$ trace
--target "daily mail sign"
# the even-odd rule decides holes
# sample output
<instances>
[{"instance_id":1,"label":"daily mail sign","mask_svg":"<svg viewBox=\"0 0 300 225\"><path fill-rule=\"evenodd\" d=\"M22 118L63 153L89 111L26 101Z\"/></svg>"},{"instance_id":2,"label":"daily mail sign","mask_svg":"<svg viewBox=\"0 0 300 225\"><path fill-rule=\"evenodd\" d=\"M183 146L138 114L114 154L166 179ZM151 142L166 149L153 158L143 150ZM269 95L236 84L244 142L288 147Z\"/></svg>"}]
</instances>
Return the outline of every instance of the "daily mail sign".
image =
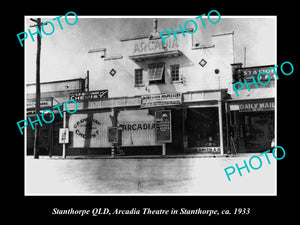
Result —
<instances>
[{"instance_id":1,"label":"daily mail sign","mask_svg":"<svg viewBox=\"0 0 300 225\"><path fill-rule=\"evenodd\" d=\"M180 105L182 102L182 97L181 93L165 93L167 94L162 94L146 95L141 97L141 108L145 108L156 107L165 106Z\"/></svg>"},{"instance_id":2,"label":"daily mail sign","mask_svg":"<svg viewBox=\"0 0 300 225\"><path fill-rule=\"evenodd\" d=\"M273 101L264 101L262 102L257 102L247 103L231 104L230 106L230 110L233 111L247 112L260 111L273 111L275 108L275 102Z\"/></svg>"}]
</instances>

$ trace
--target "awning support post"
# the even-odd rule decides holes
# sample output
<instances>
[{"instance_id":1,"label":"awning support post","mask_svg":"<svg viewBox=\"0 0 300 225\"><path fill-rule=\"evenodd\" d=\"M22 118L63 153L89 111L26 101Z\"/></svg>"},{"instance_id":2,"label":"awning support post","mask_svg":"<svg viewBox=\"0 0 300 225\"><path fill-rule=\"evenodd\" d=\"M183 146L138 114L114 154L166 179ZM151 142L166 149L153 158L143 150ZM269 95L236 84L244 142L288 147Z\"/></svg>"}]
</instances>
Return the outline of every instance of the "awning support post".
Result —
<instances>
[{"instance_id":1,"label":"awning support post","mask_svg":"<svg viewBox=\"0 0 300 225\"><path fill-rule=\"evenodd\" d=\"M166 143L163 143L162 146L162 155L166 155Z\"/></svg>"},{"instance_id":2,"label":"awning support post","mask_svg":"<svg viewBox=\"0 0 300 225\"><path fill-rule=\"evenodd\" d=\"M220 144L220 150L221 155L224 155L223 137L223 129L222 114L222 102L220 101L218 101L218 107L219 123L219 128Z\"/></svg>"},{"instance_id":3,"label":"awning support post","mask_svg":"<svg viewBox=\"0 0 300 225\"><path fill-rule=\"evenodd\" d=\"M66 158L66 145L64 142L62 148L63 148L62 151L62 157L65 158ZM66 128L66 111L63 111L63 128Z\"/></svg>"}]
</instances>

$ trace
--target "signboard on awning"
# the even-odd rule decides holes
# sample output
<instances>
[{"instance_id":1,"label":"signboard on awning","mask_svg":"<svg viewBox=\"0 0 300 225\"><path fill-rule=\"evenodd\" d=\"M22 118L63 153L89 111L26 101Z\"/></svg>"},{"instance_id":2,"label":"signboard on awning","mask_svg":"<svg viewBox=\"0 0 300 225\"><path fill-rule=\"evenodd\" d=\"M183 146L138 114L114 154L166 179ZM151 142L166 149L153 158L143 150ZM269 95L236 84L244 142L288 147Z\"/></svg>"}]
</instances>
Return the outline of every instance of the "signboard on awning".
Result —
<instances>
[{"instance_id":1,"label":"signboard on awning","mask_svg":"<svg viewBox=\"0 0 300 225\"><path fill-rule=\"evenodd\" d=\"M76 101L83 101L94 100L98 100L104 98L108 98L108 90L96 90L98 91L81 92L70 93L70 99L72 99Z\"/></svg>"},{"instance_id":2,"label":"signboard on awning","mask_svg":"<svg viewBox=\"0 0 300 225\"><path fill-rule=\"evenodd\" d=\"M141 108L159 107L164 106L180 105L182 102L182 97L181 93L168 93L164 94L158 94L141 96Z\"/></svg>"},{"instance_id":3,"label":"signboard on awning","mask_svg":"<svg viewBox=\"0 0 300 225\"><path fill-rule=\"evenodd\" d=\"M206 153L219 153L221 152L221 148L219 147L199 147L198 149L197 147L197 152Z\"/></svg>"},{"instance_id":4,"label":"signboard on awning","mask_svg":"<svg viewBox=\"0 0 300 225\"><path fill-rule=\"evenodd\" d=\"M42 109L47 108L51 108L53 103L51 102L53 102L53 98L51 97L49 98L41 98L40 101L40 108ZM27 99L26 106L27 110L30 109L35 109L36 105L36 100L34 99Z\"/></svg>"},{"instance_id":5,"label":"signboard on awning","mask_svg":"<svg viewBox=\"0 0 300 225\"><path fill-rule=\"evenodd\" d=\"M262 111L273 111L275 108L275 102L271 101L265 101L263 102L253 102L255 103L250 102L244 103L240 103L230 104L230 110L233 111L247 112Z\"/></svg>"},{"instance_id":6,"label":"signboard on awning","mask_svg":"<svg viewBox=\"0 0 300 225\"><path fill-rule=\"evenodd\" d=\"M263 72L265 72L260 75L260 80L268 80L268 77L266 73L268 73L273 81L275 78L274 70L269 70L275 65L267 65L269 66L251 67L239 68L237 69L237 73L242 76L243 76L244 79L248 80L248 79L252 80L252 76L256 77L259 73Z\"/></svg>"}]
</instances>

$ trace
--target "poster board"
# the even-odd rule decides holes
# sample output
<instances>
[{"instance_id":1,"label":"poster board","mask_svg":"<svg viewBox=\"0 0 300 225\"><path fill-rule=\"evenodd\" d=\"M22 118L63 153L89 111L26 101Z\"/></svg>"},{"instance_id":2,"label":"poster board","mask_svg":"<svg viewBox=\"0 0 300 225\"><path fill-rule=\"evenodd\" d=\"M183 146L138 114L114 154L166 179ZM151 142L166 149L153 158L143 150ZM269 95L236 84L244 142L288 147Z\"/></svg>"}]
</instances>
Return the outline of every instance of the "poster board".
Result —
<instances>
[{"instance_id":1,"label":"poster board","mask_svg":"<svg viewBox=\"0 0 300 225\"><path fill-rule=\"evenodd\" d=\"M60 128L59 131L59 143L61 144L65 144L69 143L69 129L67 128Z\"/></svg>"},{"instance_id":2,"label":"poster board","mask_svg":"<svg viewBox=\"0 0 300 225\"><path fill-rule=\"evenodd\" d=\"M118 143L118 128L116 127L108 127L108 141L112 143Z\"/></svg>"},{"instance_id":3,"label":"poster board","mask_svg":"<svg viewBox=\"0 0 300 225\"><path fill-rule=\"evenodd\" d=\"M156 136L157 142L164 143L170 143L172 142L172 138L171 115L171 110L163 110L159 111L156 111L155 114L155 120Z\"/></svg>"}]
</instances>

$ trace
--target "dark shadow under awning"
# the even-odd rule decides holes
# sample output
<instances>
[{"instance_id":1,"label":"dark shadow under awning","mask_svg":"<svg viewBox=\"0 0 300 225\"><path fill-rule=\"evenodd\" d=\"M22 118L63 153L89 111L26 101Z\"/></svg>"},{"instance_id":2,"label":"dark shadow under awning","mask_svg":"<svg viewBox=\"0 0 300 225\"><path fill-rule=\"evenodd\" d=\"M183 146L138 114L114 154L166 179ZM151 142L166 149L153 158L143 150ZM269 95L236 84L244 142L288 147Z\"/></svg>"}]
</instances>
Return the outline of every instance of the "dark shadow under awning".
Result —
<instances>
[{"instance_id":1,"label":"dark shadow under awning","mask_svg":"<svg viewBox=\"0 0 300 225\"><path fill-rule=\"evenodd\" d=\"M167 58L173 57L177 57L181 55L182 53L182 52L178 50L175 50L171 51L161 52L145 54L133 55L129 56L129 58L135 61L140 61L153 58L160 58L169 57Z\"/></svg>"}]
</instances>

